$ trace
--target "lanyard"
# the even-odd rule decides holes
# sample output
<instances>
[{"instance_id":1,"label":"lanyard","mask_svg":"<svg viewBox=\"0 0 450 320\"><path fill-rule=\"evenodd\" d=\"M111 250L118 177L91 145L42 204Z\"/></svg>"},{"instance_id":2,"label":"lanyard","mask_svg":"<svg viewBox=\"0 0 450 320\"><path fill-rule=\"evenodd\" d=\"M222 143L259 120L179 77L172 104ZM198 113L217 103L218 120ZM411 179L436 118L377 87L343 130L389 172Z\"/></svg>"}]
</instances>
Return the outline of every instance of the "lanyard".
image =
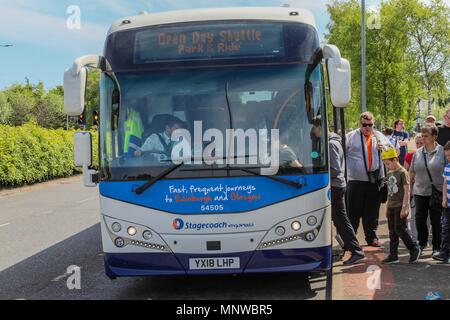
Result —
<instances>
[{"instance_id":1,"label":"lanyard","mask_svg":"<svg viewBox=\"0 0 450 320\"><path fill-rule=\"evenodd\" d=\"M363 155L364 163L367 174L369 173L368 167L367 164L365 149L365 144L363 140L363 135L361 131L360 130L360 135L362 151ZM380 152L378 149L379 163L379 168L377 169L381 169L381 157ZM372 144L370 147L372 148ZM374 136L376 137L375 133Z\"/></svg>"}]
</instances>

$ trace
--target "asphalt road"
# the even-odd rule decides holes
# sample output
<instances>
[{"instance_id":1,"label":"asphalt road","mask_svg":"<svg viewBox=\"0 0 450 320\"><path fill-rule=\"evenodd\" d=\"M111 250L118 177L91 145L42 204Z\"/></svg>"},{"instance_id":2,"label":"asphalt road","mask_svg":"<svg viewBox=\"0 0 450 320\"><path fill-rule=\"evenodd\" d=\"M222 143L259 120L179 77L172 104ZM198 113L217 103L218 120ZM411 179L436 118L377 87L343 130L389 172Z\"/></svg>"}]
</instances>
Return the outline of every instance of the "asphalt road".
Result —
<instances>
[{"instance_id":1,"label":"asphalt road","mask_svg":"<svg viewBox=\"0 0 450 320\"><path fill-rule=\"evenodd\" d=\"M17 190L0 192L0 299L179 299L183 300L222 299L241 299L245 300L258 299L325 299L325 277L310 278L307 274L297 273L259 275L175 277L148 277L109 279L104 274L103 260L100 233L98 192L96 188L86 188L82 186L80 177L74 177ZM69 290L67 286L68 275L67 268L73 265L80 267L81 281L81 289Z\"/></svg>"}]
</instances>

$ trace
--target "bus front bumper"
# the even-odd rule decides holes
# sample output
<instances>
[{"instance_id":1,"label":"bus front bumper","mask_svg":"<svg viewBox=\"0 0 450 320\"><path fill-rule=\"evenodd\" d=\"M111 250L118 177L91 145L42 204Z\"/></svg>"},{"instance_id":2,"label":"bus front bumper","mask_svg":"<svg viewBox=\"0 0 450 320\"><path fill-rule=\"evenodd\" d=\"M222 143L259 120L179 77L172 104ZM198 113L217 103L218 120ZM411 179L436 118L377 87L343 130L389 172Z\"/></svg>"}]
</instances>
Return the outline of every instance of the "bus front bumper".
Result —
<instances>
[{"instance_id":1,"label":"bus front bumper","mask_svg":"<svg viewBox=\"0 0 450 320\"><path fill-rule=\"evenodd\" d=\"M197 275L220 274L256 273L269 272L298 272L325 271L331 269L332 259L332 250L331 246L317 248L295 249L267 250L259 250L251 252L232 253L222 254L185 254L163 253L105 253L105 263L106 275L111 278L119 277L140 276L169 275ZM189 259L194 258L214 258L217 257L239 257L240 263L240 268L232 269L215 269L193 270L189 270Z\"/></svg>"}]
</instances>

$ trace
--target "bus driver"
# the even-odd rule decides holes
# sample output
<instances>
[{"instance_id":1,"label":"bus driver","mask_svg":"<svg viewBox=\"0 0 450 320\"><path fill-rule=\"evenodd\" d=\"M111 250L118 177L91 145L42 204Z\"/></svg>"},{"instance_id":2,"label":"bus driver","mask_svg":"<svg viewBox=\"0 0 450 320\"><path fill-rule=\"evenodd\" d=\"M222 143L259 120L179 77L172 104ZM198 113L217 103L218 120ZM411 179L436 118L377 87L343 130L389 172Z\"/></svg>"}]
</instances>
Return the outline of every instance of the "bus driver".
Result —
<instances>
[{"instance_id":1,"label":"bus driver","mask_svg":"<svg viewBox=\"0 0 450 320\"><path fill-rule=\"evenodd\" d=\"M149 136L144 143L134 154L136 157L140 157L144 152L148 152L153 154L154 158L159 160L160 162L166 160L170 160L173 147L176 142L171 139L173 132L178 129L182 128L183 122L178 118L174 116L168 116L165 121L164 131L158 133L154 133Z\"/></svg>"}]
</instances>

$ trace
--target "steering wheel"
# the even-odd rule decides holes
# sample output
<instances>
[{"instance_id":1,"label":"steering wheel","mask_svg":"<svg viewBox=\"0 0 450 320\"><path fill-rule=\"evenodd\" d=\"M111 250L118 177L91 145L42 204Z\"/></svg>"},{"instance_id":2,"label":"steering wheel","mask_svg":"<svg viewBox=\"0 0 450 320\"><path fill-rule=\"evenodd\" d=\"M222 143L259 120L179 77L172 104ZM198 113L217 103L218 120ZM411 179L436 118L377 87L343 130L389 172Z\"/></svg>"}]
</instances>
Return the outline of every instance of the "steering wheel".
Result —
<instances>
[{"instance_id":1,"label":"steering wheel","mask_svg":"<svg viewBox=\"0 0 450 320\"><path fill-rule=\"evenodd\" d=\"M149 150L151 151L141 151L141 157L147 161L149 161L153 163L161 163L161 155L167 156L166 155L163 151L153 150Z\"/></svg>"},{"instance_id":2,"label":"steering wheel","mask_svg":"<svg viewBox=\"0 0 450 320\"><path fill-rule=\"evenodd\" d=\"M162 151L154 150L150 150L148 151L141 151L143 156L153 154L164 154L164 155L166 154Z\"/></svg>"},{"instance_id":3,"label":"steering wheel","mask_svg":"<svg viewBox=\"0 0 450 320\"><path fill-rule=\"evenodd\" d=\"M274 122L273 129L278 129L280 120L282 114L286 108L288 104L301 90L302 89L297 89L291 93L286 100L284 100L280 106L279 110L275 118Z\"/></svg>"}]
</instances>

